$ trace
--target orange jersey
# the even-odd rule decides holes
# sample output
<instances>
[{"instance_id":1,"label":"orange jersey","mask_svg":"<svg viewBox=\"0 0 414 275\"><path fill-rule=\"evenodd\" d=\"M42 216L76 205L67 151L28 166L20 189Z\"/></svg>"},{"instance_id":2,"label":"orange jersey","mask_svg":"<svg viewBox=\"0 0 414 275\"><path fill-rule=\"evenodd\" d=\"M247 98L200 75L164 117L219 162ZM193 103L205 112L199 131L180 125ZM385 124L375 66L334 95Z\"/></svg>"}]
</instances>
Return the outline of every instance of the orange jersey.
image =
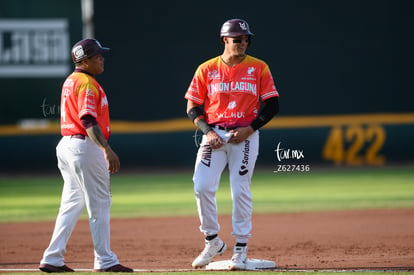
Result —
<instances>
[{"instance_id":1,"label":"orange jersey","mask_svg":"<svg viewBox=\"0 0 414 275\"><path fill-rule=\"evenodd\" d=\"M88 135L80 120L85 115L90 115L95 117L105 138L109 140L110 132L110 124L108 103L106 95L104 91L97 81L91 76L85 73L75 71L67 78L63 85L61 100L61 134L64 136L68 136L76 134Z\"/></svg>"},{"instance_id":2,"label":"orange jersey","mask_svg":"<svg viewBox=\"0 0 414 275\"><path fill-rule=\"evenodd\" d=\"M268 65L263 61L248 55L241 63L231 67L225 64L220 57L216 57L209 60L200 65L197 69L190 85L185 95L185 98L198 104L203 105L207 123L227 127L238 127L250 125L258 115L260 107L260 100L264 101L269 98L279 96L276 88Z\"/></svg>"}]
</instances>

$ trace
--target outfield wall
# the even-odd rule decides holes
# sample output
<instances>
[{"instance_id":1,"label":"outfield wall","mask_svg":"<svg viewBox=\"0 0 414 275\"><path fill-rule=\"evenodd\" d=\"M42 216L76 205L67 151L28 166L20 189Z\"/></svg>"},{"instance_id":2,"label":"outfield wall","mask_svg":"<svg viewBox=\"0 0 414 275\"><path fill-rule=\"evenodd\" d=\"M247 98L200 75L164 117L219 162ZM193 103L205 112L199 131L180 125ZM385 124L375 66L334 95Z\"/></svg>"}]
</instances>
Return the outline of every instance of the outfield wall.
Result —
<instances>
[{"instance_id":1,"label":"outfield wall","mask_svg":"<svg viewBox=\"0 0 414 275\"><path fill-rule=\"evenodd\" d=\"M327 167L348 166L383 166L389 164L404 164L413 162L414 143L412 142L414 134L414 112L404 114L390 114L306 117L275 117L260 133L260 148L257 166L278 170L288 170L293 168L301 170L323 165ZM130 169L149 169L153 168L168 169L192 169L200 135L186 118L154 122L136 122L114 121L111 145L118 154L123 168ZM8 172L31 171L43 172L52 171L57 172L56 166L55 147L60 138L58 123L44 125L42 129L20 126L0 126L0 151L4 153L0 155L0 175Z\"/></svg>"}]
</instances>

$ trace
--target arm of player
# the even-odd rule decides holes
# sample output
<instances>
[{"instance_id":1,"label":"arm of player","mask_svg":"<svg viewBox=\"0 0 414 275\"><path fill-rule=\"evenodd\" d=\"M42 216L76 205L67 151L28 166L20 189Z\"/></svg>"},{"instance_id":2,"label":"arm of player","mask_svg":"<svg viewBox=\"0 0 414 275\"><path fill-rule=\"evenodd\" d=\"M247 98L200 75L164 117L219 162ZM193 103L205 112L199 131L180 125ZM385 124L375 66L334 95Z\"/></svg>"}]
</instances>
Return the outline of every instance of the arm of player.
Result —
<instances>
[{"instance_id":1,"label":"arm of player","mask_svg":"<svg viewBox=\"0 0 414 275\"><path fill-rule=\"evenodd\" d=\"M201 112L200 105L192 101L188 100L187 105L187 113L190 118L197 127L201 129L203 133L207 136L207 140L210 145L213 149L217 149L224 145L224 141L207 123L205 119L205 117ZM195 112L194 111L194 110L198 110L199 111Z\"/></svg>"},{"instance_id":2,"label":"arm of player","mask_svg":"<svg viewBox=\"0 0 414 275\"><path fill-rule=\"evenodd\" d=\"M114 173L118 171L120 167L120 162L118 157L116 153L110 147L108 142L105 138L99 126L96 121L96 119L89 115L87 115L81 118L82 124L83 124L90 139L102 149L104 153L105 158L108 164L108 172Z\"/></svg>"},{"instance_id":3,"label":"arm of player","mask_svg":"<svg viewBox=\"0 0 414 275\"><path fill-rule=\"evenodd\" d=\"M270 121L279 111L279 104L278 97L271 97L263 102L264 106L260 112L257 118L250 125L254 131L262 127Z\"/></svg>"}]
</instances>

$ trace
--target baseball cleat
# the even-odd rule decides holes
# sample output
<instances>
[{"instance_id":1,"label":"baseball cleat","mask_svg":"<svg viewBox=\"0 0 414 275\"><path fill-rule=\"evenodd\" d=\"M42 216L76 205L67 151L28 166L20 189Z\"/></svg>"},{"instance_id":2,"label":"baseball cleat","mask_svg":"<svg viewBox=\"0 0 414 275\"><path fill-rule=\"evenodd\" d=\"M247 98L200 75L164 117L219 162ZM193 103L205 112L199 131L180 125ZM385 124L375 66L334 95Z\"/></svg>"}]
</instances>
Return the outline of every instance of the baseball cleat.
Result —
<instances>
[{"instance_id":1,"label":"baseball cleat","mask_svg":"<svg viewBox=\"0 0 414 275\"><path fill-rule=\"evenodd\" d=\"M217 255L221 255L226 251L227 247L225 243L218 237L217 237L212 240L208 241L206 239L205 243L205 247L204 249L197 258L193 261L192 266L195 268L202 267L210 263L211 260Z\"/></svg>"},{"instance_id":2,"label":"baseball cleat","mask_svg":"<svg viewBox=\"0 0 414 275\"><path fill-rule=\"evenodd\" d=\"M130 268L122 265L120 264L116 264L116 265L103 269L95 269L92 271L97 272L122 272L129 273L134 272L133 269Z\"/></svg>"},{"instance_id":3,"label":"baseball cleat","mask_svg":"<svg viewBox=\"0 0 414 275\"><path fill-rule=\"evenodd\" d=\"M47 264L40 264L39 267L40 270L44 272L51 273L72 272L74 272L74 270L65 265L59 267Z\"/></svg>"},{"instance_id":4,"label":"baseball cleat","mask_svg":"<svg viewBox=\"0 0 414 275\"><path fill-rule=\"evenodd\" d=\"M239 246L235 246L233 251L233 255L228 268L230 270L245 270L247 265L247 256L248 248L247 246L243 247Z\"/></svg>"}]
</instances>

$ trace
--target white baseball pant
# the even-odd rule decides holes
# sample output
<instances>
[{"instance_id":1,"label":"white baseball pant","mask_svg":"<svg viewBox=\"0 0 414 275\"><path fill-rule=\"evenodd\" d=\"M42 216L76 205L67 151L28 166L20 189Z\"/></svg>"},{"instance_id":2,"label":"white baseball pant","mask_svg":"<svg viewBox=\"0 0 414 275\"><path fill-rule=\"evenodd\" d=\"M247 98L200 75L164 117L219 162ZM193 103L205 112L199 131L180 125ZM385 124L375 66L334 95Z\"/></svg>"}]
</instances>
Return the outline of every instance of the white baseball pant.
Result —
<instances>
[{"instance_id":1,"label":"white baseball pant","mask_svg":"<svg viewBox=\"0 0 414 275\"><path fill-rule=\"evenodd\" d=\"M220 229L217 210L216 195L223 170L228 165L230 179L232 202L232 224L233 230L232 235L236 238L236 242L247 243L249 238L252 227L252 194L250 188L253 172L258 155L259 141L259 134L256 130L248 139L238 144L227 143L218 149L213 149L207 145L207 138L204 134L202 142L198 151L193 178L194 184L194 188L200 222L200 231L207 236L217 234ZM229 139L227 131L217 129L213 129L226 141Z\"/></svg>"},{"instance_id":2,"label":"white baseball pant","mask_svg":"<svg viewBox=\"0 0 414 275\"><path fill-rule=\"evenodd\" d=\"M63 266L67 243L76 224L85 207L88 213L90 227L94 248L95 261L94 266L95 269L104 269L119 264L118 257L110 250L110 209L112 201L110 190L110 176L107 168L107 164L102 150L87 137L83 140L66 136L61 139L56 149L58 161L58 165L64 181L60 208L58 213L52 238L48 248L45 251L41 263L44 263L56 266Z\"/></svg>"}]
</instances>

